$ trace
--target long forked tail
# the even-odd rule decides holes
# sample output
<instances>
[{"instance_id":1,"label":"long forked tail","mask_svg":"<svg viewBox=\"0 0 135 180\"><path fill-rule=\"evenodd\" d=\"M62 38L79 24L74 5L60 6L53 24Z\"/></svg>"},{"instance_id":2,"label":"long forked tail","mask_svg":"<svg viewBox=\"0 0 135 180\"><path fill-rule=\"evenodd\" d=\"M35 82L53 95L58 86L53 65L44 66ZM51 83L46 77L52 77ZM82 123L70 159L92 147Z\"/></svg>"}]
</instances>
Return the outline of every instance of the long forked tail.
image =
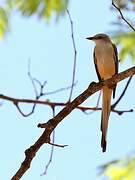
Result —
<instances>
[{"instance_id":1,"label":"long forked tail","mask_svg":"<svg viewBox=\"0 0 135 180\"><path fill-rule=\"evenodd\" d=\"M110 112L111 103L112 89L111 89L106 86L103 87L102 103L102 110L101 125L102 136L101 143L102 151L104 152L106 151L106 147L107 143L106 142L106 138L108 126L108 124Z\"/></svg>"}]
</instances>

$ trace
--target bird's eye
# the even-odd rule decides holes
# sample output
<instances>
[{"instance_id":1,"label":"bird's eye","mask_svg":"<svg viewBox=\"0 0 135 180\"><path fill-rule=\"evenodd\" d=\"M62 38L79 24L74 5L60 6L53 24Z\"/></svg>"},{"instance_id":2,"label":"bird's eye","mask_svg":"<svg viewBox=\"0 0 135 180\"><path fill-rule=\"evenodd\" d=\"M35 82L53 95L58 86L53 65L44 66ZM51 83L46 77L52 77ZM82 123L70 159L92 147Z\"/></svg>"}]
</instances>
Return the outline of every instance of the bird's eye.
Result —
<instances>
[{"instance_id":1,"label":"bird's eye","mask_svg":"<svg viewBox=\"0 0 135 180\"><path fill-rule=\"evenodd\" d=\"M99 36L98 39L102 39L102 36Z\"/></svg>"}]
</instances>

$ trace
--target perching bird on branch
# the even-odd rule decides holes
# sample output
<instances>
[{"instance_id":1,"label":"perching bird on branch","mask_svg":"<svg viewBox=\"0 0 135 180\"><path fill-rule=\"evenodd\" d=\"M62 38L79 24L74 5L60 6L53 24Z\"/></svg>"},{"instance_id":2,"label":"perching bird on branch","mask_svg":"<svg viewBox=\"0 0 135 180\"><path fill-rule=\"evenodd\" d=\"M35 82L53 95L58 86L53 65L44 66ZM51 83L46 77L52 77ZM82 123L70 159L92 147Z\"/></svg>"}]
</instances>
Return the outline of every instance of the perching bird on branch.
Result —
<instances>
[{"instance_id":1,"label":"perching bird on branch","mask_svg":"<svg viewBox=\"0 0 135 180\"><path fill-rule=\"evenodd\" d=\"M108 35L104 34L98 34L94 36L86 38L86 39L94 41L96 45L94 49L94 62L96 71L99 81L108 79L112 77L113 75L118 74L118 55L116 47L111 41L111 40ZM115 98L115 95L116 85L113 89L108 87L109 86L103 86L102 91L103 95L102 96L102 107L101 126L101 130L102 134L101 143L102 151L105 152L107 143L106 142L107 131L111 105L111 97L113 93L113 98Z\"/></svg>"}]
</instances>

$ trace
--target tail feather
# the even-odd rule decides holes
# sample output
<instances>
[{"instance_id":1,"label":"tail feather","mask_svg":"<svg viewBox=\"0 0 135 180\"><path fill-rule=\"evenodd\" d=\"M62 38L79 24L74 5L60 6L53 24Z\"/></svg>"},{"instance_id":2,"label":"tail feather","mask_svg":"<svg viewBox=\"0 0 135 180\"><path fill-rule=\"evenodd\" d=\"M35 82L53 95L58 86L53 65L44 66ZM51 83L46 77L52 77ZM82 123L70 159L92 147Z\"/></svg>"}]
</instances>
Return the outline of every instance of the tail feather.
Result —
<instances>
[{"instance_id":1,"label":"tail feather","mask_svg":"<svg viewBox=\"0 0 135 180\"><path fill-rule=\"evenodd\" d=\"M106 150L106 144L107 146L106 138L108 126L108 124L110 112L111 101L112 89L111 89L106 86L104 86L103 89L103 99L102 103L103 102L102 106L102 110L101 123L101 128L102 134L101 143L102 151L105 152Z\"/></svg>"}]
</instances>

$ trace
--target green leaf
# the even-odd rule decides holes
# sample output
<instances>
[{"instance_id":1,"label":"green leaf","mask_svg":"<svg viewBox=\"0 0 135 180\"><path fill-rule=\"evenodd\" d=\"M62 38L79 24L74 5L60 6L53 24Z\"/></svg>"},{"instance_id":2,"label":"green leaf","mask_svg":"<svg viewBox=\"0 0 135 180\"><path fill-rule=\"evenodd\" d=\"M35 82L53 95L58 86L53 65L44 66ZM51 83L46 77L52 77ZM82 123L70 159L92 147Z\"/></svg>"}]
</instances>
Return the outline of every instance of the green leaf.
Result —
<instances>
[{"instance_id":1,"label":"green leaf","mask_svg":"<svg viewBox=\"0 0 135 180\"><path fill-rule=\"evenodd\" d=\"M0 38L2 38L6 32L8 28L8 17L5 10L1 7L0 8Z\"/></svg>"},{"instance_id":2,"label":"green leaf","mask_svg":"<svg viewBox=\"0 0 135 180\"><path fill-rule=\"evenodd\" d=\"M42 9L40 13L41 16L43 17L50 18L53 12L56 12L58 16L61 12L64 12L65 11L67 7L67 2L69 1L65 0L44 0L44 4Z\"/></svg>"},{"instance_id":3,"label":"green leaf","mask_svg":"<svg viewBox=\"0 0 135 180\"><path fill-rule=\"evenodd\" d=\"M8 20L10 16L10 15L14 9L18 10L23 16L27 16L28 17L34 15L35 15L43 19L45 19L49 20L53 13L55 12L57 16L57 18L66 10L68 2L68 0L4 0L6 1L5 6L6 7L1 7L0 5L0 37L3 37L7 30L8 30L9 24Z\"/></svg>"},{"instance_id":4,"label":"green leaf","mask_svg":"<svg viewBox=\"0 0 135 180\"><path fill-rule=\"evenodd\" d=\"M102 166L100 167L102 172L101 176L106 176L109 178L107 179L116 180L121 180L119 179L126 180L130 180L135 179L135 157L127 157L121 160L114 161L113 163L111 162L107 164L103 165L103 169Z\"/></svg>"},{"instance_id":5,"label":"green leaf","mask_svg":"<svg viewBox=\"0 0 135 180\"><path fill-rule=\"evenodd\" d=\"M36 14L41 17L50 18L53 12L56 12L57 14L61 13L65 10L67 6L68 0L15 0L16 8L19 9L19 10L22 14L26 16L30 16L34 14ZM12 0L7 0L10 1Z\"/></svg>"},{"instance_id":6,"label":"green leaf","mask_svg":"<svg viewBox=\"0 0 135 180\"><path fill-rule=\"evenodd\" d=\"M133 32L128 33L130 32L126 33L125 33L118 35L114 36L113 39L118 46L119 44L120 48L119 57L122 62L128 57L130 57L133 63L134 61L135 63L135 33Z\"/></svg>"},{"instance_id":7,"label":"green leaf","mask_svg":"<svg viewBox=\"0 0 135 180\"><path fill-rule=\"evenodd\" d=\"M15 2L16 6L20 11L23 15L27 16L31 16L32 14L36 13L37 10L40 4L41 0L16 0Z\"/></svg>"}]
</instances>

